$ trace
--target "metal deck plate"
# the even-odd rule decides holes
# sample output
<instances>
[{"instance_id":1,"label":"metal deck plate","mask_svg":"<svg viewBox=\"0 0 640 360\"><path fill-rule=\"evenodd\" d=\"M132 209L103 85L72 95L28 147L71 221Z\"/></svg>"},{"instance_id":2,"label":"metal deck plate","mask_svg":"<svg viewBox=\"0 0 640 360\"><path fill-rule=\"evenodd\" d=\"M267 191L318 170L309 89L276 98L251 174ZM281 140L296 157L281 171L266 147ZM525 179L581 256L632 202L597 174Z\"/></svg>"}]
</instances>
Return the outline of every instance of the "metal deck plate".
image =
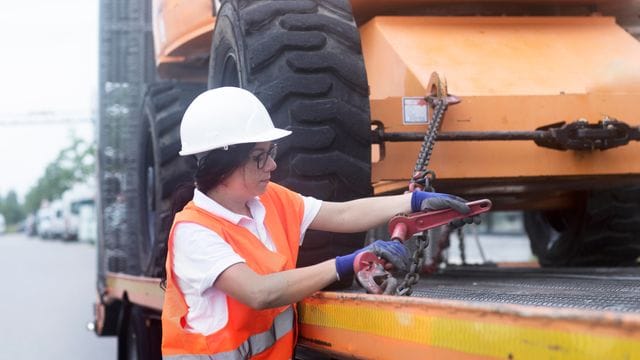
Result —
<instances>
[{"instance_id":1,"label":"metal deck plate","mask_svg":"<svg viewBox=\"0 0 640 360\"><path fill-rule=\"evenodd\" d=\"M443 299L555 307L629 312L640 313L640 268L599 269L507 269L472 267L458 267L448 269L438 274L423 277L414 289L413 296Z\"/></svg>"}]
</instances>

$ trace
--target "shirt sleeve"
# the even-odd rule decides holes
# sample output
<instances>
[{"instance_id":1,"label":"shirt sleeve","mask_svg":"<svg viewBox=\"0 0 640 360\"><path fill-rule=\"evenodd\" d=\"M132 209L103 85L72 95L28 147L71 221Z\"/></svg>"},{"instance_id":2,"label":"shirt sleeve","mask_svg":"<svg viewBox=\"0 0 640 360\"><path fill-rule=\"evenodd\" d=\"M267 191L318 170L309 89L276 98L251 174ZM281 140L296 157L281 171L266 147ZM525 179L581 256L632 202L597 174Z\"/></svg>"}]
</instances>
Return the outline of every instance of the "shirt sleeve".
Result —
<instances>
[{"instance_id":1,"label":"shirt sleeve","mask_svg":"<svg viewBox=\"0 0 640 360\"><path fill-rule=\"evenodd\" d=\"M303 218L300 229L300 238L299 245L301 246L303 242L304 236L306 231L317 215L319 211L323 201L310 196L301 196L303 200L304 206L304 211Z\"/></svg>"},{"instance_id":2,"label":"shirt sleeve","mask_svg":"<svg viewBox=\"0 0 640 360\"><path fill-rule=\"evenodd\" d=\"M194 223L179 223L174 231L173 250L173 270L183 286L189 286L201 295L214 284L218 276L229 267L237 263L246 262L241 256L236 253L228 243L223 240L221 236L207 228Z\"/></svg>"}]
</instances>

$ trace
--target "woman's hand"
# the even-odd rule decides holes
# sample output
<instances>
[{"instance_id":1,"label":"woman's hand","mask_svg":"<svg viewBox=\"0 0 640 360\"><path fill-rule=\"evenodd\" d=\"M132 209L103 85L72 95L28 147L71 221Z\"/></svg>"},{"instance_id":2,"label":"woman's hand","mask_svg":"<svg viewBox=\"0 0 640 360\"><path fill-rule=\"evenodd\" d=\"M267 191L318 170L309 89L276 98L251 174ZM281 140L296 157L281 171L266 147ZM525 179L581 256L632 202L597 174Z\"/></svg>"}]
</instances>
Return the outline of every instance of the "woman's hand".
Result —
<instances>
[{"instance_id":1,"label":"woman's hand","mask_svg":"<svg viewBox=\"0 0 640 360\"><path fill-rule=\"evenodd\" d=\"M364 251L371 251L377 256L389 262L396 268L400 270L407 270L410 265L410 254L407 248L400 242L396 240L390 241L377 240L371 244L348 255L342 256L338 256L336 259L336 270L339 278L342 279L353 275L354 271L354 262L357 255Z\"/></svg>"},{"instance_id":2,"label":"woman's hand","mask_svg":"<svg viewBox=\"0 0 640 360\"><path fill-rule=\"evenodd\" d=\"M413 191L411 199L411 208L413 212L428 210L438 210L450 208L462 214L468 213L471 209L466 204L466 200L457 196L448 194L432 192L418 191Z\"/></svg>"},{"instance_id":3,"label":"woman's hand","mask_svg":"<svg viewBox=\"0 0 640 360\"><path fill-rule=\"evenodd\" d=\"M450 208L462 214L466 214L471 210L466 203L466 200L457 196L448 194L422 191L415 191L412 193L411 206L413 212L429 210L440 210ZM480 224L480 216L471 216L465 218L452 221L449 225L454 228L460 227L466 224L472 224L470 223Z\"/></svg>"}]
</instances>

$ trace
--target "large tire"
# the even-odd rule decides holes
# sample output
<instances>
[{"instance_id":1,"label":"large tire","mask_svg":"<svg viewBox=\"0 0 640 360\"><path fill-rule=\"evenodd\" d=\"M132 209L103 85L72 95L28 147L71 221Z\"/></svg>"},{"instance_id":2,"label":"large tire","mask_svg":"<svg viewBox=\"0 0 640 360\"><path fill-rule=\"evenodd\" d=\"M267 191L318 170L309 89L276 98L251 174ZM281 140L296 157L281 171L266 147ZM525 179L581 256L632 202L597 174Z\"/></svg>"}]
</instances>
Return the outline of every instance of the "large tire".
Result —
<instances>
[{"instance_id":1,"label":"large tire","mask_svg":"<svg viewBox=\"0 0 640 360\"><path fill-rule=\"evenodd\" d=\"M524 216L525 228L530 238L531 250L537 256L541 266L637 266L640 255L640 186L616 190L597 192L585 195L583 203L577 208L567 210L548 212L527 212Z\"/></svg>"},{"instance_id":2,"label":"large tire","mask_svg":"<svg viewBox=\"0 0 640 360\"><path fill-rule=\"evenodd\" d=\"M120 328L118 334L118 360L161 360L161 341L162 337L161 330L161 323L159 317L155 312L133 304L128 304L123 310L127 312L122 314Z\"/></svg>"},{"instance_id":3,"label":"large tire","mask_svg":"<svg viewBox=\"0 0 640 360\"><path fill-rule=\"evenodd\" d=\"M195 168L195 160L191 157L181 157L178 153L181 144L179 130L182 116L190 102L206 88L203 84L190 84L171 82L165 82L151 85L148 90L143 103L143 130L139 141L138 162L138 185L139 193L138 219L134 219L134 223L139 225L137 234L139 246L140 261L144 274L148 276L161 276L166 258L166 244L170 228L173 220L171 216L172 195L181 183L192 181L192 175Z\"/></svg>"},{"instance_id":4,"label":"large tire","mask_svg":"<svg viewBox=\"0 0 640 360\"><path fill-rule=\"evenodd\" d=\"M371 195L370 174L370 121L368 87L358 30L352 16L349 0L311 1L255 1L229 0L221 4L213 37L208 87L237 86L250 90L265 104L277 127L290 129L294 133L279 143L278 167L273 176L274 180L295 191L325 200L342 201ZM308 231L297 265L305 266L352 251L362 246L365 234L331 234Z\"/></svg>"}]
</instances>

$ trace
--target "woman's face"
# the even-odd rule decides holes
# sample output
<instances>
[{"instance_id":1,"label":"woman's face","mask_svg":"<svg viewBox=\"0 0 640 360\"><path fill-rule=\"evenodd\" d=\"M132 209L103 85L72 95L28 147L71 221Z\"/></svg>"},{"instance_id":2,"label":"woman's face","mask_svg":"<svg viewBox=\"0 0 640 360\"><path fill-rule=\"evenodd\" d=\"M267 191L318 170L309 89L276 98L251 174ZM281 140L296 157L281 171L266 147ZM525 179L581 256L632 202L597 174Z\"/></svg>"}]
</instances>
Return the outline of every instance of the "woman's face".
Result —
<instances>
[{"instance_id":1,"label":"woman's face","mask_svg":"<svg viewBox=\"0 0 640 360\"><path fill-rule=\"evenodd\" d=\"M263 194L271 177L271 172L275 170L277 166L273 158L275 145L270 142L257 143L250 153L248 159L244 165L235 170L227 180L226 183L228 189L238 193L240 195L245 195L247 199Z\"/></svg>"}]
</instances>

